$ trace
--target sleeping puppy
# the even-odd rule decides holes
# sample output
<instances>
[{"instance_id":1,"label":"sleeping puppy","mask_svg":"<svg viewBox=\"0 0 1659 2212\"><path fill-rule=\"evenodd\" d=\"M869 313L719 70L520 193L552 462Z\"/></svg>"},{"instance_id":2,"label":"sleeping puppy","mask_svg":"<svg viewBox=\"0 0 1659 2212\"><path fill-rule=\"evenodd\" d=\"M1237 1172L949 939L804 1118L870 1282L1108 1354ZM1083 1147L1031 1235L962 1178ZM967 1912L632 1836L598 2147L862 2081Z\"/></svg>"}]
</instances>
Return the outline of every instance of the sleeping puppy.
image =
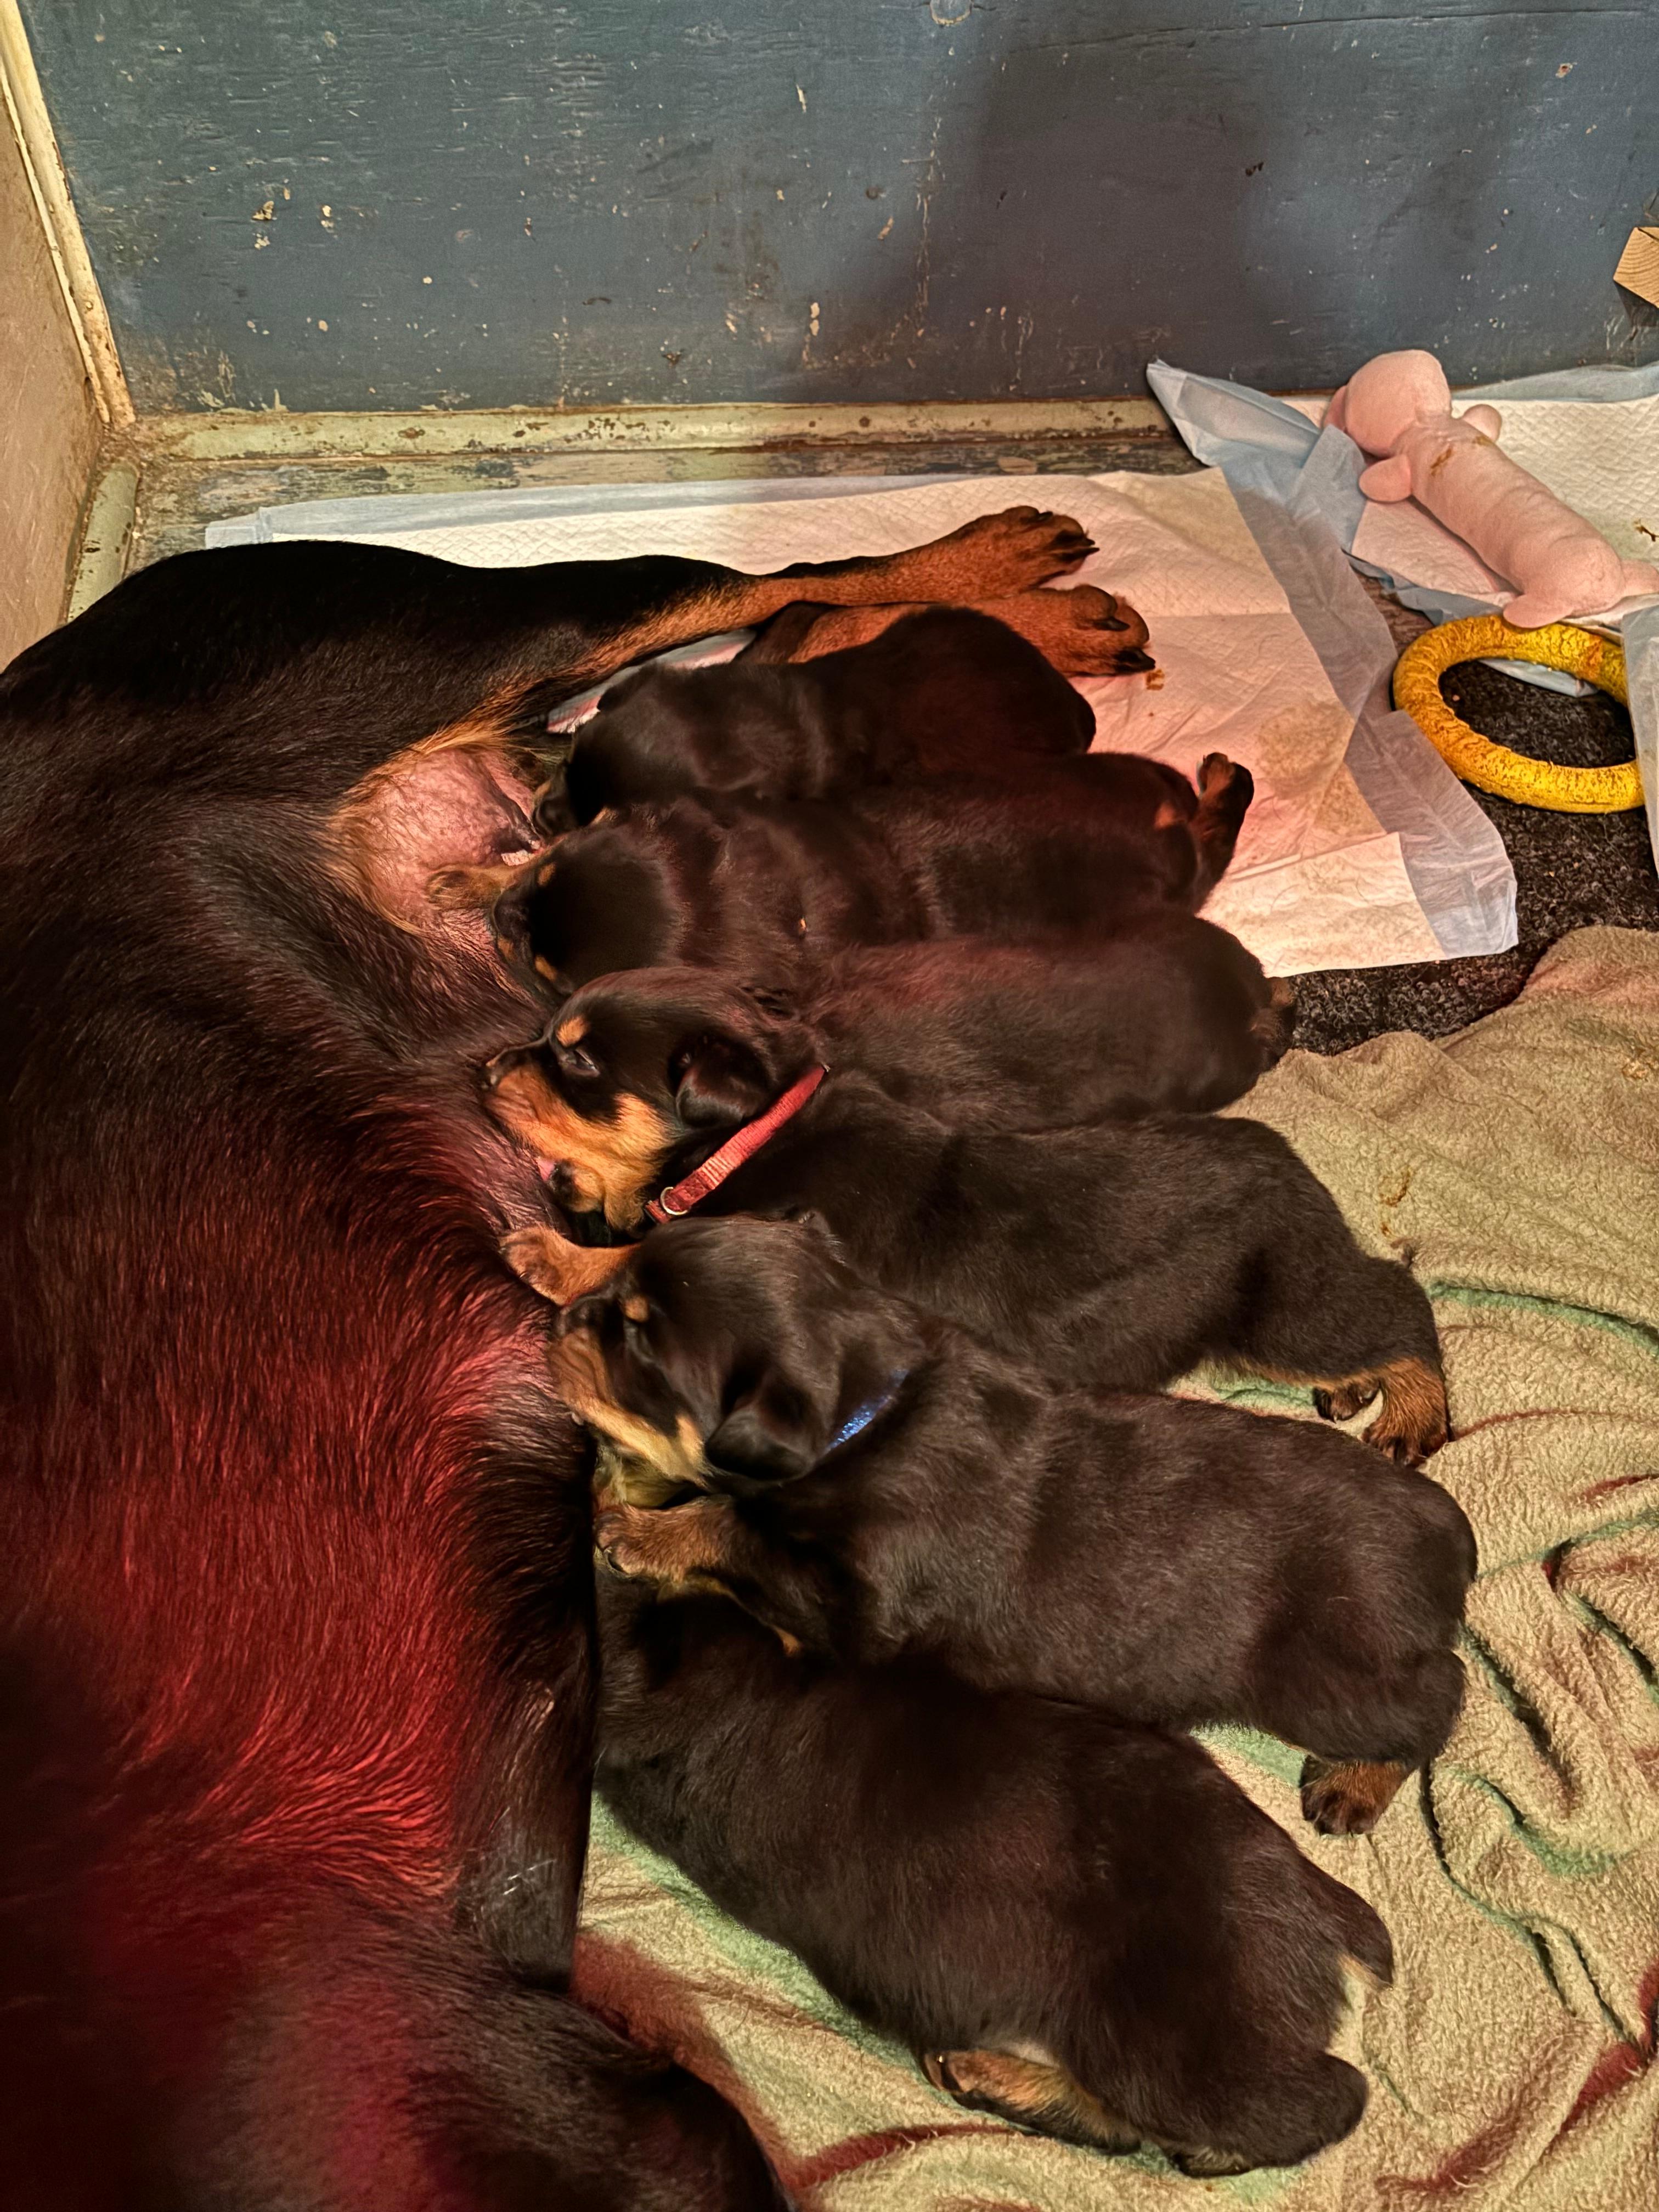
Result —
<instances>
[{"instance_id":1,"label":"sleeping puppy","mask_svg":"<svg viewBox=\"0 0 1659 2212\"><path fill-rule=\"evenodd\" d=\"M508 874L492 869L442 872L431 888L441 904L491 899L496 947L517 974L556 999L594 976L627 968L685 963L727 969L765 981L787 981L802 964L850 945L914 941L968 933L1013 940L1053 933L1109 933L1140 911L1199 908L1230 861L1253 787L1247 770L1213 755L1200 768L1200 790L1164 764L1133 755L1104 753L1034 763L1020 781L1006 784L952 781L852 793L839 800L763 804L738 798L687 799L595 821Z\"/></svg>"},{"instance_id":2,"label":"sleeping puppy","mask_svg":"<svg viewBox=\"0 0 1659 2212\"><path fill-rule=\"evenodd\" d=\"M568 1214L601 1213L611 1231L637 1232L650 1217L818 1213L866 1280L951 1318L1063 1387L1157 1389L1205 1358L1316 1387L1321 1410L1345 1419L1382 1394L1370 1441L1407 1461L1433 1452L1448 1432L1437 1341L1429 1303L1404 1267L1361 1252L1328 1194L1276 1132L1248 1120L1172 1115L1024 1134L950 1127L921 1108L896 1102L858 1071L817 1073L812 1035L739 995L633 997L620 978L554 1024L545 1054L508 1053L485 1072L492 1114L540 1157L552 1196ZM526 1231L520 1263L550 1296L569 1295L568 1247L550 1232ZM602 1279L607 1262L592 1254L580 1288Z\"/></svg>"},{"instance_id":3,"label":"sleeping puppy","mask_svg":"<svg viewBox=\"0 0 1659 2212\"><path fill-rule=\"evenodd\" d=\"M804 977L793 994L755 991L720 971L689 968L637 969L600 978L574 993L537 1043L499 1054L487 1071L490 1087L520 1094L545 1124L568 1085L580 1099L582 1075L597 1054L629 1089L644 1089L667 1067L684 1040L700 1031L738 1040L762 1066L803 1070L817 1062L869 1075L893 1099L922 1106L951 1126L1025 1130L1170 1110L1209 1111L1238 1098L1287 1048L1293 1017L1293 995L1225 931L1195 917L1172 914L1138 918L1109 940L1008 945L972 939L848 951Z\"/></svg>"},{"instance_id":4,"label":"sleeping puppy","mask_svg":"<svg viewBox=\"0 0 1659 2212\"><path fill-rule=\"evenodd\" d=\"M1369 1829L1405 1777L1442 1749L1461 1705L1462 1673L1453 1647L1475 1557L1468 1522L1447 1492L1337 1430L1180 1398L1057 1395L1032 1370L854 1276L818 1223L672 1222L646 1240L609 1286L568 1306L551 1362L562 1397L628 1462L702 1493L660 1510L629 1500L626 1472L597 1521L597 1544L613 1569L672 1592L714 1588L729 1595L795 1647L860 1665L927 1656L981 1688L1045 1694L1160 1727L1229 1723L1269 1730L1311 1753L1304 1799L1310 1819L1333 1833Z\"/></svg>"},{"instance_id":5,"label":"sleeping puppy","mask_svg":"<svg viewBox=\"0 0 1659 2212\"><path fill-rule=\"evenodd\" d=\"M774 1637L718 1598L658 1605L637 1587L602 1577L598 1595L602 1668L597 1788L622 1822L750 1928L793 1949L831 1993L867 2024L911 2049L936 2087L1020 2125L1110 2152L1157 2144L1194 2174L1295 2164L1349 2133L1365 2104L1363 2076L1327 2050L1344 2007L1344 1958L1381 1982L1392 1973L1389 1936L1369 1905L1310 1864L1190 1739L1135 1728L1052 1700L983 1692L920 1662L853 1669L786 1655Z\"/></svg>"},{"instance_id":6,"label":"sleeping puppy","mask_svg":"<svg viewBox=\"0 0 1659 2212\"><path fill-rule=\"evenodd\" d=\"M604 694L596 714L575 731L566 768L538 793L534 823L544 839L591 821L598 812L701 793L744 793L762 800L828 799L860 787L955 775L995 777L1024 772L1033 758L1085 753L1096 728L1092 708L1042 653L1002 622L966 608L929 608L906 616L871 642L793 665L770 665L747 659L702 668L659 665L630 672Z\"/></svg>"}]
</instances>

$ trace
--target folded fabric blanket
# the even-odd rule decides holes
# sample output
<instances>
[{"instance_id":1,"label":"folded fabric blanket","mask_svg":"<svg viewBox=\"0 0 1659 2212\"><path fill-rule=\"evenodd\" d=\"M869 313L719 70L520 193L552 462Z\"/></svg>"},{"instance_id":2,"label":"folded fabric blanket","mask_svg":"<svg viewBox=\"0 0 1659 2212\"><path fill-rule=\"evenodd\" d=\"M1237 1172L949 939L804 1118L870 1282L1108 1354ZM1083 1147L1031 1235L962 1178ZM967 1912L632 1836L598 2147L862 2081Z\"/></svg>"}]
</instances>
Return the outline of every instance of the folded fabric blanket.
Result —
<instances>
[{"instance_id":1,"label":"folded fabric blanket","mask_svg":"<svg viewBox=\"0 0 1659 2212\"><path fill-rule=\"evenodd\" d=\"M1458 1729L1430 1777L1402 1793L1370 1839L1322 1839L1300 1822L1294 1789L1300 1755L1269 1739L1218 1729L1208 1739L1229 1771L1319 1863L1372 1900L1395 1937L1397 1979L1356 2008L1340 2047L1367 2071L1371 2101L1356 2135L1301 2169L1196 2185L1152 2153L1109 2160L968 2114L927 2085L908 2058L840 2012L791 1955L749 1935L596 1809L578 1958L578 1987L646 2040L675 2050L743 2105L802 2203L836 2212L1067 2212L1218 2200L1297 2212L1394 2212L1445 2201L1480 2212L1632 2212L1659 2203L1659 2068L1652 2064L1659 1974L1659 937L1587 928L1555 946L1516 1004L1446 1042L1389 1035L1330 1060L1293 1052L1240 1109L1279 1127L1331 1187L1367 1248L1408 1260L1434 1299L1445 1348L1455 1440L1432 1463L1476 1528L1481 1562L1464 1646L1469 1690ZM1182 1388L1280 1410L1310 1412L1304 1395L1204 1375Z\"/></svg>"}]
</instances>

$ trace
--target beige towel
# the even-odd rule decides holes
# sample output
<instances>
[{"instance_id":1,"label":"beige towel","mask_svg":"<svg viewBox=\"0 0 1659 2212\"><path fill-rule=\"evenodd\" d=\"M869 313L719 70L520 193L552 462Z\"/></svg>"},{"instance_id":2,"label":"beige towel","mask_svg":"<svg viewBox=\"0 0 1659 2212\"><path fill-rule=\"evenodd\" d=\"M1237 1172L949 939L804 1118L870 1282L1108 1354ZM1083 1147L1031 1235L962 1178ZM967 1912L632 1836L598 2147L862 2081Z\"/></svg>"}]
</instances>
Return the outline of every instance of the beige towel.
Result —
<instances>
[{"instance_id":1,"label":"beige towel","mask_svg":"<svg viewBox=\"0 0 1659 2212\"><path fill-rule=\"evenodd\" d=\"M1367 2070L1371 2101L1357 2134L1302 2169L1196 2185L1152 2153L1112 2160L1025 2136L960 2109L833 2005L793 1957L736 1928L684 1879L596 1813L579 1964L580 1985L714 2079L742 2104L802 2202L830 2212L1079 2212L1215 2202L1301 2212L1411 2212L1438 2203L1517 2212L1659 2212L1659 2069L1651 2065L1659 1966L1659 937L1593 928L1555 946L1515 1006L1443 1043L1392 1035L1332 1060L1292 1053L1240 1109L1280 1128L1334 1190L1367 1247L1408 1259L1434 1299L1445 1348L1455 1437L1431 1467L1472 1518L1481 1554L1464 1650L1470 1688L1455 1735L1428 1780L1403 1792L1370 1839L1321 1839L1300 1821L1293 1788L1299 1757L1273 1740L1217 1730L1209 1739L1232 1775L1328 1870L1369 1897L1391 1927L1398 1976L1350 2020L1341 2047ZM1194 1377L1192 1386L1274 1409L1310 1410L1293 1392Z\"/></svg>"}]
</instances>

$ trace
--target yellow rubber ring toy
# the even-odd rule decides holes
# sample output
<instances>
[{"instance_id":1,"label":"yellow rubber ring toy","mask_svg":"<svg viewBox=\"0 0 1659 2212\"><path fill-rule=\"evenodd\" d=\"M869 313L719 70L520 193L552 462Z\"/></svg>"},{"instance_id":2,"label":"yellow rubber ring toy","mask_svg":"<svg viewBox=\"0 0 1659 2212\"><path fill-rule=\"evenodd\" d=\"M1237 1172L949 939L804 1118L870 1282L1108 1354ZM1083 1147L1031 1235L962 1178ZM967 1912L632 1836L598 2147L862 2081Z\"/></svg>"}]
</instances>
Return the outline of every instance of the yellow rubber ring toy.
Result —
<instances>
[{"instance_id":1,"label":"yellow rubber ring toy","mask_svg":"<svg viewBox=\"0 0 1659 2212\"><path fill-rule=\"evenodd\" d=\"M1458 717L1442 698L1438 678L1449 667L1486 657L1528 660L1571 673L1628 704L1625 658L1620 644L1573 625L1557 623L1530 630L1516 629L1495 614L1456 621L1432 629L1416 640L1400 658L1393 677L1395 705L1409 714L1462 781L1507 799L1554 811L1600 813L1634 809L1644 803L1638 769L1635 759L1611 767L1581 769L1528 758L1483 737Z\"/></svg>"}]
</instances>

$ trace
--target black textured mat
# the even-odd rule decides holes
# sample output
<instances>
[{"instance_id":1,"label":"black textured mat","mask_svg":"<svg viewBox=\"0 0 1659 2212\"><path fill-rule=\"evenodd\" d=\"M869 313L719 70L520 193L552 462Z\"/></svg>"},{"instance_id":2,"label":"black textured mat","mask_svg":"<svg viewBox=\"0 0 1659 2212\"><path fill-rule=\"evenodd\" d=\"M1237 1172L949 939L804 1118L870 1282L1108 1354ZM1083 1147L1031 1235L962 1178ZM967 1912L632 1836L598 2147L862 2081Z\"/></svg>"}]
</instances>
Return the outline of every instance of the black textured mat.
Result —
<instances>
[{"instance_id":1,"label":"black textured mat","mask_svg":"<svg viewBox=\"0 0 1659 2212\"><path fill-rule=\"evenodd\" d=\"M1363 970L1324 971L1297 977L1297 1047L1334 1053L1386 1030L1407 1028L1431 1036L1449 1034L1512 1000L1547 945L1575 927L1601 923L1659 930L1659 884L1643 809L1611 815L1577 815L1540 810L1473 793L1500 832L1516 869L1519 940L1512 951L1486 957ZM1442 694L1471 726L1517 752L1572 766L1603 766L1630 758L1633 747L1628 715L1617 702L1598 693L1580 700L1538 689L1474 662L1446 672Z\"/></svg>"}]
</instances>

